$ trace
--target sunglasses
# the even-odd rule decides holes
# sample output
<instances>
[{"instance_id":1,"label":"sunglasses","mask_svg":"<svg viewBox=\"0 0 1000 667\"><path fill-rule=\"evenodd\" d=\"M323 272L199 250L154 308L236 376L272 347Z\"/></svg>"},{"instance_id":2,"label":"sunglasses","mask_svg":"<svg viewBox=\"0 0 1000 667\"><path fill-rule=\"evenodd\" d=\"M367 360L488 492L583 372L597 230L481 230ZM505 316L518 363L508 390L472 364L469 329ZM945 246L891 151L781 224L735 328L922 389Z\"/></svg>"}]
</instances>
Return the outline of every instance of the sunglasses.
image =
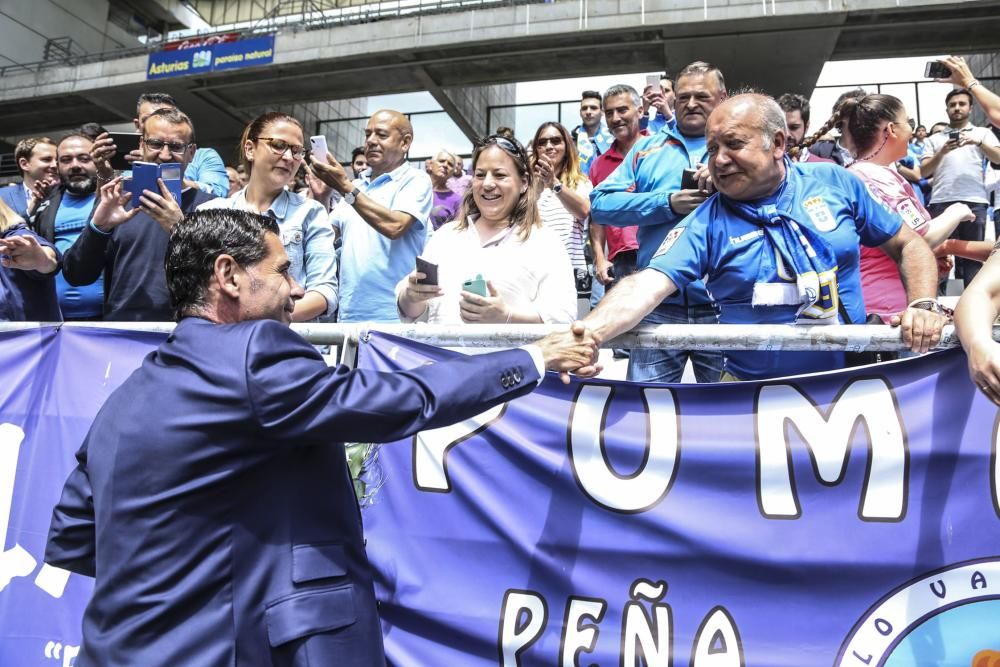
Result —
<instances>
[{"instance_id":1,"label":"sunglasses","mask_svg":"<svg viewBox=\"0 0 1000 667\"><path fill-rule=\"evenodd\" d=\"M562 137L558 136L554 136L550 137L545 137L539 138L536 142L537 147L543 147L549 145L555 146L562 145L563 141Z\"/></svg>"},{"instance_id":2,"label":"sunglasses","mask_svg":"<svg viewBox=\"0 0 1000 667\"><path fill-rule=\"evenodd\" d=\"M497 135L490 135L480 142L480 147L485 147L493 143L512 156L520 160L523 164L527 165L527 155L523 148L520 144L503 136Z\"/></svg>"},{"instance_id":3,"label":"sunglasses","mask_svg":"<svg viewBox=\"0 0 1000 667\"><path fill-rule=\"evenodd\" d=\"M291 157L296 160L304 158L306 151L305 146L292 144L280 139L269 137L258 137L258 141L264 141L275 155L282 156L287 152L291 151Z\"/></svg>"}]
</instances>

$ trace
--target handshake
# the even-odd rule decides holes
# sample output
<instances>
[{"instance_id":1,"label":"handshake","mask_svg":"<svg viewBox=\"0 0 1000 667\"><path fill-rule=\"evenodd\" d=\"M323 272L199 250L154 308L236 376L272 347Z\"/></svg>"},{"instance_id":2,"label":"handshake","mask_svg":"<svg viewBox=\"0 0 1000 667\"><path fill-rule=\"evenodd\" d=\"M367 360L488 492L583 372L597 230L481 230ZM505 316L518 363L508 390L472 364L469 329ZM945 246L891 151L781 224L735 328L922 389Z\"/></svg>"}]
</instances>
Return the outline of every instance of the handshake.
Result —
<instances>
[{"instance_id":1,"label":"handshake","mask_svg":"<svg viewBox=\"0 0 1000 667\"><path fill-rule=\"evenodd\" d=\"M563 382L569 384L569 373L573 372L577 376L587 378L596 376L603 369L597 362L601 339L581 321L575 321L567 331L551 333L533 344L541 350L547 370L558 371Z\"/></svg>"}]
</instances>

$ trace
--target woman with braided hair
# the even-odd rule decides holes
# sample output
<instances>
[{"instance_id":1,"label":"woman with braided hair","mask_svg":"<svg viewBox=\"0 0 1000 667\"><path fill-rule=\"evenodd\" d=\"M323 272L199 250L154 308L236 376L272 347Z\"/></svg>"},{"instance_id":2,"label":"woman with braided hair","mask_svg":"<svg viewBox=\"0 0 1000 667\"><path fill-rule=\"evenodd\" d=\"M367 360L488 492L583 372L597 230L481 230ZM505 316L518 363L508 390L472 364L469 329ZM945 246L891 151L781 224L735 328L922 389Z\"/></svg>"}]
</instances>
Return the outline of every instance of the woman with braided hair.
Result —
<instances>
[{"instance_id":1,"label":"woman with braided hair","mask_svg":"<svg viewBox=\"0 0 1000 667\"><path fill-rule=\"evenodd\" d=\"M910 183L898 172L895 162L906 155L912 133L905 107L899 99L890 95L873 94L845 100L839 107L839 123L844 137L856 152L849 169L864 181L870 194L926 240L932 248L944 242L961 221L975 218L968 206L957 202L933 219L921 203ZM888 323L892 315L908 308L906 293L895 261L878 248L862 247L860 264L863 294L867 313L875 313Z\"/></svg>"},{"instance_id":2,"label":"woman with braided hair","mask_svg":"<svg viewBox=\"0 0 1000 667\"><path fill-rule=\"evenodd\" d=\"M867 95L866 91L860 87L841 94L836 100L831 117L812 135L804 139L802 143L789 151L789 155L793 160L804 161L831 161L845 167L849 166L854 159L849 137L845 136L842 127L841 109L848 100L857 99ZM830 134L834 130L840 131L841 136L837 138Z\"/></svg>"}]
</instances>

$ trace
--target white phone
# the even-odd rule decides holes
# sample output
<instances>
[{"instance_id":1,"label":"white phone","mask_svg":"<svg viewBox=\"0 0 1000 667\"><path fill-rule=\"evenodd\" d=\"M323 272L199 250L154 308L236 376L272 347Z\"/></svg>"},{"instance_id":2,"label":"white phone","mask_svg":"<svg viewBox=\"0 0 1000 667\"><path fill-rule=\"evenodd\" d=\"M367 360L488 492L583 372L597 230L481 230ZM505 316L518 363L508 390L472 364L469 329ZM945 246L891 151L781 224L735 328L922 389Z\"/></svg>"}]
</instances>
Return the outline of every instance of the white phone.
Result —
<instances>
[{"instance_id":1,"label":"white phone","mask_svg":"<svg viewBox=\"0 0 1000 667\"><path fill-rule=\"evenodd\" d=\"M646 86L651 87L654 91L658 91L662 92L661 80L661 76L658 74L650 74L646 76Z\"/></svg>"},{"instance_id":2,"label":"white phone","mask_svg":"<svg viewBox=\"0 0 1000 667\"><path fill-rule=\"evenodd\" d=\"M327 162L328 151L326 137L322 135L318 135L310 137L310 142L311 152L315 160L325 163Z\"/></svg>"}]
</instances>

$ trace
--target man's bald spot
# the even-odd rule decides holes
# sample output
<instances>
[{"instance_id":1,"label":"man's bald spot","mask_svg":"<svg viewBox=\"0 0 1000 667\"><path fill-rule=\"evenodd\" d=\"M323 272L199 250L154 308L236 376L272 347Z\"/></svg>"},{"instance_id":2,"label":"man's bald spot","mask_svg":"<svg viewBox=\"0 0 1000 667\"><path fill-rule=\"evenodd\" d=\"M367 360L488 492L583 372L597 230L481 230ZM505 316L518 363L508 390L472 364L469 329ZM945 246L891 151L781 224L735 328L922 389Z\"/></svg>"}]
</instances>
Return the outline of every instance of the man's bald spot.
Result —
<instances>
[{"instance_id":1,"label":"man's bald spot","mask_svg":"<svg viewBox=\"0 0 1000 667\"><path fill-rule=\"evenodd\" d=\"M787 124L784 113L773 98L759 93L742 93L724 100L712 113L709 118L709 122L723 118L737 119L746 123L761 132L770 143L777 131L783 131L787 136Z\"/></svg>"},{"instance_id":2,"label":"man's bald spot","mask_svg":"<svg viewBox=\"0 0 1000 667\"><path fill-rule=\"evenodd\" d=\"M411 123L407 116L395 110L383 109L375 112L371 118L374 121L379 118L388 121L391 127L399 131L402 136L413 137L413 128Z\"/></svg>"}]
</instances>

